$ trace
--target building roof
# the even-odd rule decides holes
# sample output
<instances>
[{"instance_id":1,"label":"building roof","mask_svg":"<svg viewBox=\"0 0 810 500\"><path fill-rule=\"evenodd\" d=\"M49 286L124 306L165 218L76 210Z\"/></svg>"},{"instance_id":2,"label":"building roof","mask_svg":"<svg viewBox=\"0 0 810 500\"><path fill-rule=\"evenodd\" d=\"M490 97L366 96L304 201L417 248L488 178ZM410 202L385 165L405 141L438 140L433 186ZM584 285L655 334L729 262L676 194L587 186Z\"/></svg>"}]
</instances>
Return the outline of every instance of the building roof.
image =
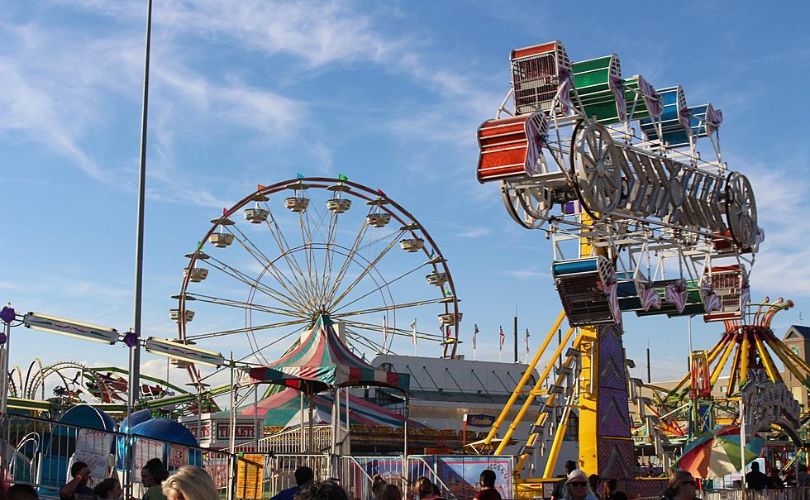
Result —
<instances>
[{"instance_id":1,"label":"building roof","mask_svg":"<svg viewBox=\"0 0 810 500\"><path fill-rule=\"evenodd\" d=\"M799 338L803 338L806 340L810 340L810 327L806 326L796 325L791 325L786 331L781 340L786 340Z\"/></svg>"},{"instance_id":2,"label":"building roof","mask_svg":"<svg viewBox=\"0 0 810 500\"><path fill-rule=\"evenodd\" d=\"M379 355L371 362L373 366L409 375L410 379L410 389L413 394L441 393L444 400L449 393L488 397L510 395L529 366L521 363L503 363L484 361L474 361L459 359L450 359L397 355ZM539 374L534 370L528 383L530 387L534 386Z\"/></svg>"}]
</instances>

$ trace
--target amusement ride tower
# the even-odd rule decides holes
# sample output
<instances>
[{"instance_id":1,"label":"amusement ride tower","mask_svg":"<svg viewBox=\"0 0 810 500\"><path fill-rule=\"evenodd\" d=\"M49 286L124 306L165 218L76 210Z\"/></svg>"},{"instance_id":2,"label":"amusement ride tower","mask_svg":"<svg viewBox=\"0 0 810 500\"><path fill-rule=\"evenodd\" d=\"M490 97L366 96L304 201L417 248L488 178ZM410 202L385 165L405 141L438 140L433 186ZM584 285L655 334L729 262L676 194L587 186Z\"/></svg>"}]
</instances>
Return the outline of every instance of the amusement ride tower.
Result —
<instances>
[{"instance_id":1,"label":"amusement ride tower","mask_svg":"<svg viewBox=\"0 0 810 500\"><path fill-rule=\"evenodd\" d=\"M753 189L744 174L730 170L721 157L719 138L722 113L710 104L688 106L681 86L655 88L640 75L623 77L619 57L614 54L571 63L562 42L555 41L511 51L512 86L494 118L483 123L478 131L480 153L476 176L481 183L498 183L509 216L524 228L546 231L553 245L552 275L564 309L526 372L533 370L565 316L571 326L553 357L564 356L551 384L543 385L553 366L547 366L534 388L528 385L528 376L521 381L481 448L501 455L515 429L536 399L542 406L517 459L516 475L545 444L544 437L552 436L543 477L551 477L569 416L576 410L579 420L579 466L589 474L628 479L635 476L635 460L628 406L628 380L622 340L622 314L682 316L703 315L705 321L737 321L743 319L749 295L748 277L764 233L758 226ZM525 401L517 417L498 438L510 408L523 395ZM523 481L524 492L533 488L531 479ZM572 347L563 353L563 346L573 337Z\"/></svg>"}]
</instances>

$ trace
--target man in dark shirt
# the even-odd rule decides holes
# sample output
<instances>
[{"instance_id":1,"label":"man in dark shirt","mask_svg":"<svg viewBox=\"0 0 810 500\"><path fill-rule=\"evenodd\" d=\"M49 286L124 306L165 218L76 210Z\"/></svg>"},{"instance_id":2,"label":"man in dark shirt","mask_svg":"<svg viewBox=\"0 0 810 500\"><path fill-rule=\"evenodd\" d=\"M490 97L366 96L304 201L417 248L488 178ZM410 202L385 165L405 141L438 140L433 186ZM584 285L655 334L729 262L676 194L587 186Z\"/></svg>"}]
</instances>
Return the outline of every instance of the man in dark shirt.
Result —
<instances>
[{"instance_id":1,"label":"man in dark shirt","mask_svg":"<svg viewBox=\"0 0 810 500\"><path fill-rule=\"evenodd\" d=\"M480 484L481 488L474 497L475 500L503 500L500 494L495 487L496 475L494 471L487 469L480 474Z\"/></svg>"},{"instance_id":2,"label":"man in dark shirt","mask_svg":"<svg viewBox=\"0 0 810 500\"><path fill-rule=\"evenodd\" d=\"M295 470L294 474L296 481L296 486L283 490L270 500L292 500L300 489L314 481L314 472L309 466L301 466Z\"/></svg>"},{"instance_id":3,"label":"man in dark shirt","mask_svg":"<svg viewBox=\"0 0 810 500\"><path fill-rule=\"evenodd\" d=\"M563 497L564 484L568 475L572 472L577 469L577 463L572 460L567 460L564 465L565 473L562 477L563 479L557 482L553 489L552 496L552 500L559 500Z\"/></svg>"},{"instance_id":4,"label":"man in dark shirt","mask_svg":"<svg viewBox=\"0 0 810 500\"><path fill-rule=\"evenodd\" d=\"M71 467L70 471L72 479L61 488L60 493L60 500L81 500L94 499L93 490L87 484L91 476L91 471L87 464L78 460Z\"/></svg>"},{"instance_id":5,"label":"man in dark shirt","mask_svg":"<svg viewBox=\"0 0 810 500\"><path fill-rule=\"evenodd\" d=\"M768 480L766 475L759 470L759 463L754 461L751 465L751 471L745 475L745 479L747 488L752 489L760 491L764 490L767 485Z\"/></svg>"}]
</instances>

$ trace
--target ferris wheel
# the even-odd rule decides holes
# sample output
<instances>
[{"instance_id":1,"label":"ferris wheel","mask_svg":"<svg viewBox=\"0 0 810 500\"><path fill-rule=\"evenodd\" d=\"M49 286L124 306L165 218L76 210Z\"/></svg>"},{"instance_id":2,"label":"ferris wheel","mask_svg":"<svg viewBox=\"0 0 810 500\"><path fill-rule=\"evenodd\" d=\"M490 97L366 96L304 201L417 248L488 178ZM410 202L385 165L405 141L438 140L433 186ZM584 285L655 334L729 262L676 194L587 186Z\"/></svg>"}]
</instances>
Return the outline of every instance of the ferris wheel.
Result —
<instances>
[{"instance_id":1,"label":"ferris wheel","mask_svg":"<svg viewBox=\"0 0 810 500\"><path fill-rule=\"evenodd\" d=\"M320 315L327 314L336 323L339 335L357 354L404 353L418 350L425 355L424 344L433 345L443 357L454 357L458 341L458 326L462 316L449 267L434 240L414 216L380 190L370 188L342 177L338 178L298 178L259 187L217 217L188 258L176 304L169 314L178 323L178 340L203 347L239 338L243 349L233 355L246 363L266 364L292 346ZM195 382L199 380L199 371L190 363L176 362L187 369Z\"/></svg>"}]
</instances>

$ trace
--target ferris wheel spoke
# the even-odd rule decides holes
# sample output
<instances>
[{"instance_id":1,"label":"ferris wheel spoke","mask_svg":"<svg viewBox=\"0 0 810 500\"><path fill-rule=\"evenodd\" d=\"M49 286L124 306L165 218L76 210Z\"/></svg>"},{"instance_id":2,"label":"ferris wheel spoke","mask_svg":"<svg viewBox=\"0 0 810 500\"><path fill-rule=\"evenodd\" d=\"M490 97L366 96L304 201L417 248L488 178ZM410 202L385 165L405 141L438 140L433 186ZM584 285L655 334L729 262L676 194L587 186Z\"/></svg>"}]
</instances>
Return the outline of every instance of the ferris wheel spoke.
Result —
<instances>
[{"instance_id":1,"label":"ferris wheel spoke","mask_svg":"<svg viewBox=\"0 0 810 500\"><path fill-rule=\"evenodd\" d=\"M394 354L388 348L381 343L376 342L372 339L368 337L351 330L347 330L347 338L351 338L352 341L371 349L374 353L389 353Z\"/></svg>"},{"instance_id":2,"label":"ferris wheel spoke","mask_svg":"<svg viewBox=\"0 0 810 500\"><path fill-rule=\"evenodd\" d=\"M279 308L262 304L247 302L195 293L190 293L186 292L187 299L192 299L197 301L243 309L248 309L291 317L299 318L302 312L299 310L291 310Z\"/></svg>"},{"instance_id":3,"label":"ferris wheel spoke","mask_svg":"<svg viewBox=\"0 0 810 500\"><path fill-rule=\"evenodd\" d=\"M359 329L361 329L378 333L383 333L387 332L388 334L412 338L413 334L413 331L394 327L387 325L386 326L358 321L345 320L343 321L347 326ZM416 335L417 339L442 342L444 340L444 336L440 334L432 334L430 333L417 331Z\"/></svg>"},{"instance_id":4,"label":"ferris wheel spoke","mask_svg":"<svg viewBox=\"0 0 810 500\"><path fill-rule=\"evenodd\" d=\"M309 212L314 209L311 206L308 210L299 213L299 222L301 229L308 279L304 281L307 285L307 293L312 303L317 307L321 301L318 296L318 280L317 261L314 250L312 230L310 226L310 221Z\"/></svg>"},{"instance_id":5,"label":"ferris wheel spoke","mask_svg":"<svg viewBox=\"0 0 810 500\"><path fill-rule=\"evenodd\" d=\"M273 346L287 339L297 333L301 333L302 329L298 328L279 337L252 352L234 360L236 362L251 364L246 360L257 354L263 357L260 353L264 350ZM215 369L210 373L201 378L200 381L204 381L220 373L224 373L231 368L226 365ZM262 363L257 357L256 364Z\"/></svg>"},{"instance_id":6,"label":"ferris wheel spoke","mask_svg":"<svg viewBox=\"0 0 810 500\"><path fill-rule=\"evenodd\" d=\"M332 317L337 318L343 318L353 316L357 316L374 313L404 309L432 304L436 304L445 302L445 298L439 298L437 299L430 299L398 304L393 304L372 308L347 312L338 314L333 314Z\"/></svg>"},{"instance_id":7,"label":"ferris wheel spoke","mask_svg":"<svg viewBox=\"0 0 810 500\"><path fill-rule=\"evenodd\" d=\"M301 318L301 319L251 326L240 328L231 329L186 336L185 340L196 340L219 337L243 333L246 333L293 325L303 324L311 320L308 318Z\"/></svg>"},{"instance_id":8,"label":"ferris wheel spoke","mask_svg":"<svg viewBox=\"0 0 810 500\"><path fill-rule=\"evenodd\" d=\"M303 312L306 308L295 295L286 295L247 275L220 260L213 257L209 257L209 264L227 275L251 287L255 288L263 293L293 309Z\"/></svg>"},{"instance_id":9,"label":"ferris wheel spoke","mask_svg":"<svg viewBox=\"0 0 810 500\"><path fill-rule=\"evenodd\" d=\"M330 311L333 305L332 300L345 276L348 269L355 256L358 253L360 245L369 227L368 222L364 219L360 229L355 237L354 241L339 270L335 278L332 282L329 292L324 301L325 302L330 305Z\"/></svg>"},{"instance_id":10,"label":"ferris wheel spoke","mask_svg":"<svg viewBox=\"0 0 810 500\"><path fill-rule=\"evenodd\" d=\"M334 253L332 247L335 242L335 232L336 232L338 213L332 213L330 217L329 227L328 225L325 247L326 252L324 258L323 273L321 279L321 286L318 291L321 301L324 302L329 289L332 270L333 258Z\"/></svg>"},{"instance_id":11,"label":"ferris wheel spoke","mask_svg":"<svg viewBox=\"0 0 810 500\"><path fill-rule=\"evenodd\" d=\"M380 285L370 291L355 299L342 305L342 306L334 310L334 312L338 312L376 292L380 291L381 289L394 283L399 280L404 278L420 269L429 264L429 262L425 262L404 273L397 277L390 280L386 280ZM445 300L443 297L441 300Z\"/></svg>"},{"instance_id":12,"label":"ferris wheel spoke","mask_svg":"<svg viewBox=\"0 0 810 500\"><path fill-rule=\"evenodd\" d=\"M351 284L344 289L340 296L333 300L330 299L330 305L329 310L332 310L361 282L363 278L371 272L385 255L390 251L399 239L397 238L389 242L383 249L363 270L352 282Z\"/></svg>"},{"instance_id":13,"label":"ferris wheel spoke","mask_svg":"<svg viewBox=\"0 0 810 500\"><path fill-rule=\"evenodd\" d=\"M242 230L235 225L234 226L238 235L231 230L230 226L226 226L227 230L234 235L235 239L243 248L249 254L264 268L268 269L272 276L283 286L288 293L298 296L302 303L306 303L305 297L300 293L305 286L296 279L299 289L296 289L294 285L288 279L284 279L284 274L279 271L274 264L253 242ZM294 279L297 276L293 275Z\"/></svg>"},{"instance_id":14,"label":"ferris wheel spoke","mask_svg":"<svg viewBox=\"0 0 810 500\"><path fill-rule=\"evenodd\" d=\"M306 287L301 280L305 281L304 274L294 254L290 251L290 247L286 239L277 222L270 211L270 216L264 221L268 228L281 253L281 255L288 267L299 289L303 291ZM312 307L314 304L307 300L302 300L302 302Z\"/></svg>"}]
</instances>

